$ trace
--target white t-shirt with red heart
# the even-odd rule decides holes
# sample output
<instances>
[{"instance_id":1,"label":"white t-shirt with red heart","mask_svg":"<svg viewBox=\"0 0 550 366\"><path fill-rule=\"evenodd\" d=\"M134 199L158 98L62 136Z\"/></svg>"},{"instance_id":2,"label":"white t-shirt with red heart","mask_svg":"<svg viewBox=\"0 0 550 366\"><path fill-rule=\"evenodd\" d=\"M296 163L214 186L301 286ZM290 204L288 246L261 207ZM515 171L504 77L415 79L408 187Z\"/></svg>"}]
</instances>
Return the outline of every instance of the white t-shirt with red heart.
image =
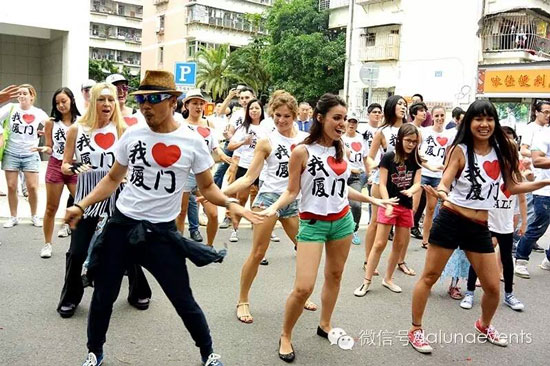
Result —
<instances>
[{"instance_id":1,"label":"white t-shirt with red heart","mask_svg":"<svg viewBox=\"0 0 550 366\"><path fill-rule=\"evenodd\" d=\"M354 137L350 137L346 134L347 135L342 136L342 140L349 152L349 160L351 169L356 169L364 171L365 169L363 161L364 157L368 156L368 147L367 142L360 133L356 133Z\"/></svg>"},{"instance_id":2,"label":"white t-shirt with red heart","mask_svg":"<svg viewBox=\"0 0 550 366\"><path fill-rule=\"evenodd\" d=\"M419 151L422 157L426 159L428 164L435 167L443 164L447 148L452 142L447 135L446 130L439 132L435 131L433 127L429 126L421 129L421 133L422 139ZM427 177L440 178L443 176L441 171L434 172L423 167L422 170L422 175Z\"/></svg>"},{"instance_id":3,"label":"white t-shirt with red heart","mask_svg":"<svg viewBox=\"0 0 550 366\"><path fill-rule=\"evenodd\" d=\"M503 181L501 181L499 187L498 194L494 209L489 210L488 222L489 230L496 233L503 234L510 234L514 232L514 211L516 204L517 196L512 194L507 190Z\"/></svg>"},{"instance_id":4,"label":"white t-shirt with red heart","mask_svg":"<svg viewBox=\"0 0 550 366\"><path fill-rule=\"evenodd\" d=\"M137 125L127 130L117 144L115 156L118 163L129 168L127 184L116 202L116 207L125 215L136 220L146 220L153 223L170 222L178 216L181 208L181 201L184 185L190 172L201 173L212 167L213 161L202 137L195 133L189 133L189 127L185 124L181 124L178 129L170 133L155 133L147 125L143 126Z\"/></svg>"},{"instance_id":5,"label":"white t-shirt with red heart","mask_svg":"<svg viewBox=\"0 0 550 366\"><path fill-rule=\"evenodd\" d=\"M22 110L19 103L9 103L0 108L0 122L9 117L9 122L10 134L5 149L7 152L18 155L29 155L36 154L30 149L37 147L39 142L38 135L38 129L40 124L44 125L49 116L42 110L33 106L26 110Z\"/></svg>"},{"instance_id":6,"label":"white t-shirt with red heart","mask_svg":"<svg viewBox=\"0 0 550 366\"><path fill-rule=\"evenodd\" d=\"M192 131L197 133L204 141L210 153L212 153L219 145L218 141L214 133L214 130L207 126L200 126L191 124L187 122L184 122L187 127Z\"/></svg>"}]
</instances>

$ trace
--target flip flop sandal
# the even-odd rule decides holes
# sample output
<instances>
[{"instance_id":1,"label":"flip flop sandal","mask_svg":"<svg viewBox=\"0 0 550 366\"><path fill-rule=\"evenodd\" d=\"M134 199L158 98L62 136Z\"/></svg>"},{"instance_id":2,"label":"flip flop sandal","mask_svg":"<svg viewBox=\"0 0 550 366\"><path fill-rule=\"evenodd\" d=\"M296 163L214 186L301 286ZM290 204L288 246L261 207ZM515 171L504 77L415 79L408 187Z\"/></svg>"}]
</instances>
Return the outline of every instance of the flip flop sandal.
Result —
<instances>
[{"instance_id":1,"label":"flip flop sandal","mask_svg":"<svg viewBox=\"0 0 550 366\"><path fill-rule=\"evenodd\" d=\"M307 300L304 306L304 309L307 310L312 311L316 311L317 309L317 305L309 300Z\"/></svg>"},{"instance_id":2,"label":"flip flop sandal","mask_svg":"<svg viewBox=\"0 0 550 366\"><path fill-rule=\"evenodd\" d=\"M415 276L416 274L416 272L408 267L406 263L407 262L397 263L397 268L401 271L407 275L411 276Z\"/></svg>"},{"instance_id":3,"label":"flip flop sandal","mask_svg":"<svg viewBox=\"0 0 550 366\"><path fill-rule=\"evenodd\" d=\"M250 315L249 307L249 303L240 303L235 307L237 307L237 311L236 316L237 314L237 319L241 322L246 324L250 324L253 323L253 319L251 313ZM242 307L244 306L248 307L248 314L244 313L246 314L239 316L239 312L238 311L240 307Z\"/></svg>"}]
</instances>

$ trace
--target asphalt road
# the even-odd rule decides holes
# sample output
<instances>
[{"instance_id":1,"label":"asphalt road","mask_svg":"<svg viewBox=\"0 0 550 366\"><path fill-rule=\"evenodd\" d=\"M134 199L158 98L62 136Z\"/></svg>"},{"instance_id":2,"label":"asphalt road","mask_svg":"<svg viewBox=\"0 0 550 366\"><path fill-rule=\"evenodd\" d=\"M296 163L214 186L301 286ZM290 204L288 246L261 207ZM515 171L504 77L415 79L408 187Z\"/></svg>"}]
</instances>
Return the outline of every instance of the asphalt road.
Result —
<instances>
[{"instance_id":1,"label":"asphalt road","mask_svg":"<svg viewBox=\"0 0 550 366\"><path fill-rule=\"evenodd\" d=\"M380 278L375 278L372 291L363 298L353 297L353 291L361 282L363 275L361 268L364 246L352 247L346 267L339 299L333 318L333 326L342 328L356 340L352 350L343 350L314 334L319 320L319 312L304 312L295 330L293 343L297 354L295 365L441 365L445 364L472 365L502 364L547 365L550 354L549 316L550 273L537 268L544 255L533 252L530 268L532 276L530 280L515 278L517 296L526 304L526 310L518 314L501 303L494 321L497 330L514 336L514 343L503 349L490 344L472 343L473 325L480 313L481 290L477 290L474 308L468 311L459 308L458 301L450 299L446 293L447 282L435 285L423 323L428 333L442 332L447 342L436 344L432 356L421 355L401 341L410 323L411 290L416 279L396 271L395 282L403 288L403 293L395 294L382 287ZM55 311L63 281L65 255L70 239L55 239L53 258L45 260L38 257L42 241L42 230L25 223L10 229L0 229L0 365L80 365L86 355L86 319L91 293L89 288L73 319L61 319ZM205 312L211 329L216 352L221 354L224 365L283 365L277 356L277 343L282 321L284 303L293 283L295 258L290 243L280 228L275 231L284 239L279 243L273 243L268 253L269 265L261 268L251 293L251 311L256 321L248 326L238 322L235 314L240 268L250 249L251 229L241 228L239 244L229 243L229 255L223 264L197 268L190 264L190 275L195 297ZM149 311L137 311L126 302L127 289L126 280L115 306L105 349L106 354L105 365L200 365L199 353L176 313L154 279L147 272L154 292ZM425 252L416 240L411 240L407 263L418 272L422 270ZM215 243L219 247L229 236L229 230L221 230ZM312 299L319 304L322 279L320 275ZM384 271L387 252L378 269ZM547 235L539 244L548 245Z\"/></svg>"}]
</instances>

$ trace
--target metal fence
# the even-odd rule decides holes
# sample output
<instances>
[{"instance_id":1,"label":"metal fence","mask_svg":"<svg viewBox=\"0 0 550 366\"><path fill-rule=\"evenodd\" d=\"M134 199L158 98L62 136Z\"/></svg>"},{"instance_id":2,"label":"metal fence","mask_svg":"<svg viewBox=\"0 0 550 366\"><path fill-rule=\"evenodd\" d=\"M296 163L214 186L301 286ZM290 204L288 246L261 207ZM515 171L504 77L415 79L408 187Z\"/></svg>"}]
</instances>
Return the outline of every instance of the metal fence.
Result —
<instances>
[{"instance_id":1,"label":"metal fence","mask_svg":"<svg viewBox=\"0 0 550 366\"><path fill-rule=\"evenodd\" d=\"M481 35L484 52L496 52L524 50L534 54L550 56L550 20L542 17L537 14L529 12L514 12L489 16L484 19Z\"/></svg>"}]
</instances>

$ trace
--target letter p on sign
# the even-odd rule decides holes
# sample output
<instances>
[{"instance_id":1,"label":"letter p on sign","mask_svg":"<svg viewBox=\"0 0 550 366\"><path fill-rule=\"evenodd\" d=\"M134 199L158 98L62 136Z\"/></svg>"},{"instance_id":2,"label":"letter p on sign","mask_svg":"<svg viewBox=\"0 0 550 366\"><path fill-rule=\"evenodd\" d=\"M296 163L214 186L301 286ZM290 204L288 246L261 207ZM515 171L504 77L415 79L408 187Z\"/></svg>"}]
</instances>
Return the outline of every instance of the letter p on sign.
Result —
<instances>
[{"instance_id":1,"label":"letter p on sign","mask_svg":"<svg viewBox=\"0 0 550 366\"><path fill-rule=\"evenodd\" d=\"M175 78L175 84L183 86L195 86L196 76L196 63L192 62L175 62L175 73L174 71Z\"/></svg>"}]
</instances>

